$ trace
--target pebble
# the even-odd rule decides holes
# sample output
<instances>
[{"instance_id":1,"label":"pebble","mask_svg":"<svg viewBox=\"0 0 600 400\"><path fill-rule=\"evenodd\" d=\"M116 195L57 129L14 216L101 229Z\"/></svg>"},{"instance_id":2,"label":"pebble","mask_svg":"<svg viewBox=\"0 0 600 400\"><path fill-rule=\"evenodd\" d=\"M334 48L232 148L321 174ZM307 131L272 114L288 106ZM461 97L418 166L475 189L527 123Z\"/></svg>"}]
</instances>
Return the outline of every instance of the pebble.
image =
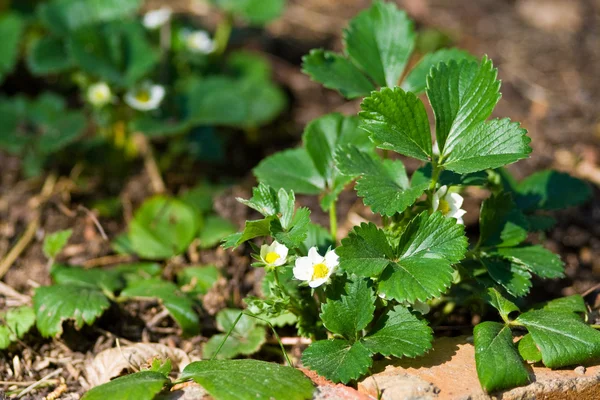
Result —
<instances>
[{"instance_id":1,"label":"pebble","mask_svg":"<svg viewBox=\"0 0 600 400\"><path fill-rule=\"evenodd\" d=\"M585 375L586 369L586 368L582 366L579 366L574 369L574 372L579 375Z\"/></svg>"}]
</instances>

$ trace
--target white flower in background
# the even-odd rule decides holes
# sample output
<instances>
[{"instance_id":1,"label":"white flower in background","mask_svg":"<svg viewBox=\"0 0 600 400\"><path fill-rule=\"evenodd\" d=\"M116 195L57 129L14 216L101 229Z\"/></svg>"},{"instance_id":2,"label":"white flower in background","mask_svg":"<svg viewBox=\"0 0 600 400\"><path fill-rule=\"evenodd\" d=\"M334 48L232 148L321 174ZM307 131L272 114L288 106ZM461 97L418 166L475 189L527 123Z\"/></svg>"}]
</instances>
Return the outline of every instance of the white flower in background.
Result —
<instances>
[{"instance_id":1,"label":"white flower in background","mask_svg":"<svg viewBox=\"0 0 600 400\"><path fill-rule=\"evenodd\" d=\"M127 92L124 98L125 102L131 107L137 110L144 111L149 111L158 108L165 95L165 88L160 85L156 85L150 82L144 82L139 86Z\"/></svg>"},{"instance_id":2,"label":"white flower in background","mask_svg":"<svg viewBox=\"0 0 600 400\"><path fill-rule=\"evenodd\" d=\"M273 267L277 267L282 265L286 262L288 253L288 249L285 245L281 244L274 240L271 245L263 244L260 250L260 259L264 262L266 266Z\"/></svg>"},{"instance_id":3,"label":"white flower in background","mask_svg":"<svg viewBox=\"0 0 600 400\"><path fill-rule=\"evenodd\" d=\"M449 193L446 185L441 187L434 193L432 203L433 211L439 211L446 217L456 218L458 224L464 224L463 215L467 212L461 208L464 198L457 193Z\"/></svg>"},{"instance_id":4,"label":"white flower in background","mask_svg":"<svg viewBox=\"0 0 600 400\"><path fill-rule=\"evenodd\" d=\"M306 281L311 288L315 288L327 282L339 264L337 255L334 250L329 250L324 257L319 254L316 247L312 247L308 252L308 256L298 258L295 263L293 270L294 277L299 280Z\"/></svg>"},{"instance_id":5,"label":"white flower in background","mask_svg":"<svg viewBox=\"0 0 600 400\"><path fill-rule=\"evenodd\" d=\"M143 25L148 29L156 29L160 27L170 20L172 14L172 10L168 7L161 7L161 8L147 12L143 17Z\"/></svg>"},{"instance_id":6,"label":"white flower in background","mask_svg":"<svg viewBox=\"0 0 600 400\"><path fill-rule=\"evenodd\" d=\"M101 107L111 102L112 98L112 94L109 86L104 82L99 82L89 86L86 93L87 99L91 104L97 107Z\"/></svg>"},{"instance_id":7,"label":"white flower in background","mask_svg":"<svg viewBox=\"0 0 600 400\"><path fill-rule=\"evenodd\" d=\"M430 311L430 306L425 302L421 302L417 300L412 306L412 308L413 310L418 312L423 315L428 314Z\"/></svg>"},{"instance_id":8,"label":"white flower in background","mask_svg":"<svg viewBox=\"0 0 600 400\"><path fill-rule=\"evenodd\" d=\"M211 53L215 50L216 46L215 42L210 37L206 31L198 30L185 34L185 43L187 48L190 52L197 53L207 54Z\"/></svg>"}]
</instances>

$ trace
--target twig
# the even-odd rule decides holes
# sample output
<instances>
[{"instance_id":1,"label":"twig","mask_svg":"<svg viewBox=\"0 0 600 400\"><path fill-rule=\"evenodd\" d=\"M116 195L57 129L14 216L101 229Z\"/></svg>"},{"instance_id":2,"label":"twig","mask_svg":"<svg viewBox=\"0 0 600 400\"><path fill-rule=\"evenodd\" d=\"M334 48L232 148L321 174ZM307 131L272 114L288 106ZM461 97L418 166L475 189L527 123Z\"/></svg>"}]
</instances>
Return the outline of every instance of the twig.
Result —
<instances>
[{"instance_id":1,"label":"twig","mask_svg":"<svg viewBox=\"0 0 600 400\"><path fill-rule=\"evenodd\" d=\"M92 220L104 240L109 241L109 239L107 235L96 216L87 208L82 205L78 205L77 209L82 211L86 213L88 217Z\"/></svg>"},{"instance_id":2,"label":"twig","mask_svg":"<svg viewBox=\"0 0 600 400\"><path fill-rule=\"evenodd\" d=\"M134 137L135 142L139 150L143 157L146 171L148 173L154 193L158 194L166 192L166 187L160 173L158 166L154 157L150 143L143 133L136 133Z\"/></svg>"},{"instance_id":3,"label":"twig","mask_svg":"<svg viewBox=\"0 0 600 400\"><path fill-rule=\"evenodd\" d=\"M5 275L8 270L16 260L27 247L34 238L37 230L39 226L39 221L40 217L38 212L34 217L34 218L28 225L24 233L15 245L9 252L6 256L0 263L0 279Z\"/></svg>"},{"instance_id":4,"label":"twig","mask_svg":"<svg viewBox=\"0 0 600 400\"><path fill-rule=\"evenodd\" d=\"M0 381L0 385L15 386L28 386L37 382L27 381ZM57 379L53 380L47 380L46 382L50 384L54 384L59 383Z\"/></svg>"},{"instance_id":5,"label":"twig","mask_svg":"<svg viewBox=\"0 0 600 400\"><path fill-rule=\"evenodd\" d=\"M6 297L15 299L23 304L28 304L31 302L31 298L18 292L9 286L5 284L2 282L0 282L0 294Z\"/></svg>"},{"instance_id":6,"label":"twig","mask_svg":"<svg viewBox=\"0 0 600 400\"><path fill-rule=\"evenodd\" d=\"M81 264L85 268L90 268L109 265L114 264L123 263L127 263L133 261L134 257L130 255L124 254L118 254L114 255L111 255L94 258L86 261Z\"/></svg>"},{"instance_id":7,"label":"twig","mask_svg":"<svg viewBox=\"0 0 600 400\"><path fill-rule=\"evenodd\" d=\"M62 373L63 369L64 368L60 368L56 370L45 376L36 382L27 387L22 391L21 390L20 394L16 397L19 398L30 392L40 385L41 384L47 381L51 378Z\"/></svg>"},{"instance_id":8,"label":"twig","mask_svg":"<svg viewBox=\"0 0 600 400\"><path fill-rule=\"evenodd\" d=\"M600 283L599 283L586 290L586 291L581 294L582 297L585 297L597 289L600 289Z\"/></svg>"}]
</instances>

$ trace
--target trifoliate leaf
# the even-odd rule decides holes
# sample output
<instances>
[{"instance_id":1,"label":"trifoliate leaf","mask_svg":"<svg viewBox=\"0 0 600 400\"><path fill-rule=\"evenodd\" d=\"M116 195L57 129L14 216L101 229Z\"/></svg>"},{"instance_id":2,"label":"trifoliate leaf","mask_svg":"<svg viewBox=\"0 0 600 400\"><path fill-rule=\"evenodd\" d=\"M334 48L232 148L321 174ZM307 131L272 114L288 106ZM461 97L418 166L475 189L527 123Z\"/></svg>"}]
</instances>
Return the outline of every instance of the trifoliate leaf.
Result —
<instances>
[{"instance_id":1,"label":"trifoliate leaf","mask_svg":"<svg viewBox=\"0 0 600 400\"><path fill-rule=\"evenodd\" d=\"M300 247L301 255L306 256L308 252L311 247L315 247L319 250L319 254L325 254L328 248L333 245L331 236L330 232L321 226L313 223L308 226L307 232L307 236L303 243Z\"/></svg>"},{"instance_id":2,"label":"trifoliate leaf","mask_svg":"<svg viewBox=\"0 0 600 400\"><path fill-rule=\"evenodd\" d=\"M352 380L356 380L367 372L372 364L371 352L360 342L351 343L345 340L337 339L315 341L302 353L302 363L309 368L328 379L334 382L341 382L345 384Z\"/></svg>"},{"instance_id":3,"label":"trifoliate leaf","mask_svg":"<svg viewBox=\"0 0 600 400\"><path fill-rule=\"evenodd\" d=\"M258 351L266 339L266 333L264 327L256 325L256 319L242 313L242 310L228 309L223 309L216 316L217 326L221 331L226 333L232 331L216 356L217 359L229 359L241 354L244 355L249 355ZM211 359L225 338L226 334L218 334L211 337L207 343L203 346L203 359Z\"/></svg>"},{"instance_id":4,"label":"trifoliate leaf","mask_svg":"<svg viewBox=\"0 0 600 400\"><path fill-rule=\"evenodd\" d=\"M19 51L19 46L23 30L25 26L24 22L18 14L13 12L5 12L0 19L0 35L3 39L0 45L0 54L2 54L2 58L0 60L0 82L2 82L5 76L12 71L18 59Z\"/></svg>"},{"instance_id":5,"label":"trifoliate leaf","mask_svg":"<svg viewBox=\"0 0 600 400\"><path fill-rule=\"evenodd\" d=\"M541 351L544 364L550 368L558 368L571 365L584 363L592 359L600 356L600 333L583 322L577 314L540 310L534 310L520 315L516 320L527 328L537 346Z\"/></svg>"},{"instance_id":6,"label":"trifoliate leaf","mask_svg":"<svg viewBox=\"0 0 600 400\"><path fill-rule=\"evenodd\" d=\"M446 185L451 186L463 185L466 186L485 186L488 182L488 174L484 171L467 174L459 174L446 170L442 170L437 181L440 186ZM432 167L431 163L428 163L415 171L411 177L411 186L418 186L422 184L430 184L432 177Z\"/></svg>"},{"instance_id":7,"label":"trifoliate leaf","mask_svg":"<svg viewBox=\"0 0 600 400\"><path fill-rule=\"evenodd\" d=\"M238 198L235 200L261 213L263 216L268 217L275 215L279 212L279 200L277 191L273 188L260 182L259 185L253 188L253 195L251 199L246 200L246 199Z\"/></svg>"},{"instance_id":8,"label":"trifoliate leaf","mask_svg":"<svg viewBox=\"0 0 600 400\"><path fill-rule=\"evenodd\" d=\"M515 246L523 242L528 236L527 230L528 226L527 221L524 216L515 205L510 193L503 192L492 196L484 201L481 208L480 219L480 236L478 244L479 247L508 247Z\"/></svg>"},{"instance_id":9,"label":"trifoliate leaf","mask_svg":"<svg viewBox=\"0 0 600 400\"><path fill-rule=\"evenodd\" d=\"M72 234L72 229L68 229L66 230L58 231L48 235L44 238L43 251L46 256L51 259L55 258L62 250L67 243Z\"/></svg>"},{"instance_id":10,"label":"trifoliate leaf","mask_svg":"<svg viewBox=\"0 0 600 400\"><path fill-rule=\"evenodd\" d=\"M316 168L307 150L303 148L299 148L280 152L263 160L253 171L255 175L260 182L275 188L283 188L288 190L292 190L297 193L316 195L326 188L326 183L324 179Z\"/></svg>"},{"instance_id":11,"label":"trifoliate leaf","mask_svg":"<svg viewBox=\"0 0 600 400\"><path fill-rule=\"evenodd\" d=\"M500 82L497 78L497 71L493 66L491 60L484 56L481 63L465 60L458 62L452 60L447 63L441 63L432 68L427 79L427 94L436 118L436 136L442 160L446 158L452 151L455 145L463 141L463 136L489 117L500 97Z\"/></svg>"},{"instance_id":12,"label":"trifoliate leaf","mask_svg":"<svg viewBox=\"0 0 600 400\"><path fill-rule=\"evenodd\" d=\"M31 307L23 306L21 307L9 309L0 313L0 350L3 350L9 347L11 343L23 338L35 323L35 312Z\"/></svg>"},{"instance_id":13,"label":"trifoliate leaf","mask_svg":"<svg viewBox=\"0 0 600 400\"><path fill-rule=\"evenodd\" d=\"M336 253L339 257L340 267L348 272L359 276L374 277L378 276L390 263L394 258L394 252L388 241L384 231L380 230L372 223L363 223L359 226L356 226L342 242L342 246L336 248Z\"/></svg>"},{"instance_id":14,"label":"trifoliate leaf","mask_svg":"<svg viewBox=\"0 0 600 400\"><path fill-rule=\"evenodd\" d=\"M320 49L312 49L309 54L303 57L302 71L316 81L322 83L324 87L339 91L345 98L350 99L367 95L377 87L348 59L340 54Z\"/></svg>"},{"instance_id":15,"label":"trifoliate leaf","mask_svg":"<svg viewBox=\"0 0 600 400\"><path fill-rule=\"evenodd\" d=\"M520 311L518 307L513 303L504 297L499 291L494 288L488 288L483 297L488 303L498 310L503 320L507 323L510 321L509 315L513 312Z\"/></svg>"},{"instance_id":16,"label":"trifoliate leaf","mask_svg":"<svg viewBox=\"0 0 600 400\"><path fill-rule=\"evenodd\" d=\"M181 201L161 196L156 196L144 202L136 212L129 228L129 236L133 250L142 257L149 259L166 259L184 252L194 238L198 229L197 214L191 208Z\"/></svg>"},{"instance_id":17,"label":"trifoliate leaf","mask_svg":"<svg viewBox=\"0 0 600 400\"><path fill-rule=\"evenodd\" d=\"M444 156L442 165L448 169L462 174L476 172L481 170L503 166L527 157L531 150L528 144L531 140L526 134L526 130L520 127L519 122L512 122L506 118L504 119L495 119L488 122L482 122L469 128L452 142L448 141L446 145L448 156Z\"/></svg>"},{"instance_id":18,"label":"trifoliate leaf","mask_svg":"<svg viewBox=\"0 0 600 400\"><path fill-rule=\"evenodd\" d=\"M362 152L354 146L344 146L337 151L336 158L337 166L343 174L354 176L360 176L356 186L358 196L363 197L364 204L371 207L374 212L389 216L403 211L414 203L423 193L429 184L422 184L414 187L410 187L404 166L399 160L395 161L388 160L382 161L367 152Z\"/></svg>"},{"instance_id":19,"label":"trifoliate leaf","mask_svg":"<svg viewBox=\"0 0 600 400\"><path fill-rule=\"evenodd\" d=\"M296 369L262 361L246 359L248 360L218 360L194 362L185 367L180 379L192 379L199 384L214 398L220 400L265 400L269 399L278 400L311 400L314 389L312 382L300 371Z\"/></svg>"},{"instance_id":20,"label":"trifoliate leaf","mask_svg":"<svg viewBox=\"0 0 600 400\"><path fill-rule=\"evenodd\" d=\"M570 312L578 314L586 314L588 311L584 300L581 295L570 295L572 296L567 296L548 301L541 306L541 310L556 312L564 312L568 313Z\"/></svg>"},{"instance_id":21,"label":"trifoliate leaf","mask_svg":"<svg viewBox=\"0 0 600 400\"><path fill-rule=\"evenodd\" d=\"M589 185L585 182L565 173L549 170L534 173L522 181L517 186L518 194L516 198L516 202L520 208L536 210L536 209L553 210L561 209L579 205L583 203L590 198L591 192Z\"/></svg>"},{"instance_id":22,"label":"trifoliate leaf","mask_svg":"<svg viewBox=\"0 0 600 400\"><path fill-rule=\"evenodd\" d=\"M532 335L529 333L524 336L518 341L518 350L521 357L525 360L532 363L538 362L542 360L542 355L539 349L535 343Z\"/></svg>"},{"instance_id":23,"label":"trifoliate leaf","mask_svg":"<svg viewBox=\"0 0 600 400\"><path fill-rule=\"evenodd\" d=\"M482 387L489 392L525 385L529 382L529 374L514 344L511 329L504 324L488 321L476 325L473 332L474 338L475 355L477 374Z\"/></svg>"},{"instance_id":24,"label":"trifoliate leaf","mask_svg":"<svg viewBox=\"0 0 600 400\"><path fill-rule=\"evenodd\" d=\"M113 269L109 270L103 269L85 269L81 267L54 264L50 272L54 282L60 285L71 285L80 286L105 290L112 293L122 288L124 284L121 271Z\"/></svg>"},{"instance_id":25,"label":"trifoliate leaf","mask_svg":"<svg viewBox=\"0 0 600 400\"><path fill-rule=\"evenodd\" d=\"M468 52L454 48L448 49L441 49L433 53L426 54L414 67L407 75L400 87L407 92L420 93L426 89L426 79L432 67L433 67L442 62L448 62L451 60L459 61L464 59L473 60L473 56L468 53Z\"/></svg>"},{"instance_id":26,"label":"trifoliate leaf","mask_svg":"<svg viewBox=\"0 0 600 400\"><path fill-rule=\"evenodd\" d=\"M419 319L404 307L399 305L392 310L378 320L371 334L362 339L362 343L373 353L378 353L388 356L392 355L396 357L415 357L424 353L432 348L433 332L426 322Z\"/></svg>"},{"instance_id":27,"label":"trifoliate leaf","mask_svg":"<svg viewBox=\"0 0 600 400\"><path fill-rule=\"evenodd\" d=\"M393 87L397 85L412 52L415 40L415 34L413 28L413 24L404 12L399 10L395 4L377 1L369 9L362 12L351 20L348 27L344 32L344 42L348 56L356 65L368 74L380 86L386 86Z\"/></svg>"},{"instance_id":28,"label":"trifoliate leaf","mask_svg":"<svg viewBox=\"0 0 600 400\"><path fill-rule=\"evenodd\" d=\"M371 135L371 139L376 143L379 148L391 150L404 155L427 161L432 156L432 144L428 118L423 103L412 93L404 91L398 87L392 88L382 88L381 91L372 93L370 97L365 98L361 104L362 111L360 115L363 128Z\"/></svg>"},{"instance_id":29,"label":"trifoliate leaf","mask_svg":"<svg viewBox=\"0 0 600 400\"><path fill-rule=\"evenodd\" d=\"M36 321L37 327L43 337L55 337L59 335L63 332L62 323L66 320L73 320L76 328L79 329L85 324L91 325L105 310L109 308L110 303L106 296L99 290L94 288L69 284L65 285L42 286L36 289L33 299L34 308L36 313Z\"/></svg>"},{"instance_id":30,"label":"trifoliate leaf","mask_svg":"<svg viewBox=\"0 0 600 400\"><path fill-rule=\"evenodd\" d=\"M272 235L278 242L283 244L289 248L295 248L301 246L307 235L308 227L310 223L310 209L303 207L297 210L293 219L291 229L285 231L278 220L273 220L270 225L270 230Z\"/></svg>"},{"instance_id":31,"label":"trifoliate leaf","mask_svg":"<svg viewBox=\"0 0 600 400\"><path fill-rule=\"evenodd\" d=\"M356 277L351 281L346 283L344 292L337 298L328 298L327 302L322 305L322 310L320 316L323 323L329 331L342 335L348 339L353 341L358 338L358 333L368 325L373 318L375 307L375 296L368 280Z\"/></svg>"},{"instance_id":32,"label":"trifoliate leaf","mask_svg":"<svg viewBox=\"0 0 600 400\"><path fill-rule=\"evenodd\" d=\"M211 248L218 244L226 237L236 232L238 228L229 220L216 215L210 215L204 220L204 224L199 235L199 247L202 249L206 249Z\"/></svg>"},{"instance_id":33,"label":"trifoliate leaf","mask_svg":"<svg viewBox=\"0 0 600 400\"><path fill-rule=\"evenodd\" d=\"M177 282L184 292L199 295L205 295L209 290L217 281L219 277L219 271L217 267L213 265L207 265L209 266L186 267L178 272L177 277Z\"/></svg>"},{"instance_id":34,"label":"trifoliate leaf","mask_svg":"<svg viewBox=\"0 0 600 400\"><path fill-rule=\"evenodd\" d=\"M228 248L236 247L245 242L253 238L270 235L271 222L274 221L274 217L270 217L259 220L246 221L244 231L242 232L233 234L224 238L222 246L227 249Z\"/></svg>"},{"instance_id":35,"label":"trifoliate leaf","mask_svg":"<svg viewBox=\"0 0 600 400\"><path fill-rule=\"evenodd\" d=\"M380 279L379 294L400 301L405 301L411 303L417 300L424 301L440 294L451 284L452 280L453 269L451 265L461 260L466 252L467 240L464 234L464 226L456 223L455 219L444 217L441 213L437 212L430 215L425 211L411 221L401 236L397 253L399 258L384 270Z\"/></svg>"},{"instance_id":36,"label":"trifoliate leaf","mask_svg":"<svg viewBox=\"0 0 600 400\"><path fill-rule=\"evenodd\" d=\"M155 371L141 371L136 373L117 378L102 385L93 388L83 395L82 400L104 400L109 399L134 400L153 400L157 394L161 392L166 384L169 380L163 373Z\"/></svg>"},{"instance_id":37,"label":"trifoliate leaf","mask_svg":"<svg viewBox=\"0 0 600 400\"><path fill-rule=\"evenodd\" d=\"M121 292L120 297L124 299L130 298L141 299L155 299L161 302L186 335L193 335L198 333L200 328L198 316L193 307L193 302L181 292L177 286L171 282L155 278L137 282L126 288Z\"/></svg>"},{"instance_id":38,"label":"trifoliate leaf","mask_svg":"<svg viewBox=\"0 0 600 400\"><path fill-rule=\"evenodd\" d=\"M41 75L54 74L63 72L74 65L74 60L70 53L66 42L64 38L52 36L45 36L33 41L29 46L27 56L27 64L31 72L35 75Z\"/></svg>"},{"instance_id":39,"label":"trifoliate leaf","mask_svg":"<svg viewBox=\"0 0 600 400\"><path fill-rule=\"evenodd\" d=\"M486 257L481 260L484 266L493 280L506 289L507 292L516 297L520 297L526 295L529 291L532 285L531 280L531 275L529 272L519 265L500 258L492 257L490 258Z\"/></svg>"},{"instance_id":40,"label":"trifoliate leaf","mask_svg":"<svg viewBox=\"0 0 600 400\"><path fill-rule=\"evenodd\" d=\"M527 270L536 275L542 278L547 278L551 279L564 277L564 265L558 255L538 245L533 246L499 248L495 253L513 262L523 266Z\"/></svg>"}]
</instances>

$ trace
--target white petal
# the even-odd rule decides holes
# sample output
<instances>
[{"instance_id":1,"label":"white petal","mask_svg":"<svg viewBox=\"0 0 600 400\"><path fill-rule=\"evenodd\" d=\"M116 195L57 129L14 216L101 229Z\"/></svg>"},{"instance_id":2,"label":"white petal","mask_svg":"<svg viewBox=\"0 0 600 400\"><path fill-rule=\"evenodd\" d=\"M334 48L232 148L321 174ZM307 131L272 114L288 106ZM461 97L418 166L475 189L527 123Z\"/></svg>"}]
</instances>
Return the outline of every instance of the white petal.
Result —
<instances>
[{"instance_id":1,"label":"white petal","mask_svg":"<svg viewBox=\"0 0 600 400\"><path fill-rule=\"evenodd\" d=\"M311 261L313 265L316 264L322 263L324 259L318 252L317 247L311 247L313 248L309 249L308 255L308 259Z\"/></svg>"},{"instance_id":2,"label":"white petal","mask_svg":"<svg viewBox=\"0 0 600 400\"><path fill-rule=\"evenodd\" d=\"M162 7L162 8L150 11L145 14L143 18L143 25L148 29L155 29L163 25L171 18L172 10L168 7Z\"/></svg>"},{"instance_id":3,"label":"white petal","mask_svg":"<svg viewBox=\"0 0 600 400\"><path fill-rule=\"evenodd\" d=\"M451 206L456 208L459 209L462 205L464 201L464 199L460 194L456 193L449 193L446 197L448 202Z\"/></svg>"},{"instance_id":4,"label":"white petal","mask_svg":"<svg viewBox=\"0 0 600 400\"><path fill-rule=\"evenodd\" d=\"M334 250L329 250L326 254L324 258L325 264L328 268L330 271L339 265L339 258L337 254L336 254Z\"/></svg>"},{"instance_id":5,"label":"white petal","mask_svg":"<svg viewBox=\"0 0 600 400\"><path fill-rule=\"evenodd\" d=\"M312 288L314 288L318 287L327 282L328 278L329 277L324 277L326 278L320 278L309 282L309 286Z\"/></svg>"},{"instance_id":6,"label":"white petal","mask_svg":"<svg viewBox=\"0 0 600 400\"><path fill-rule=\"evenodd\" d=\"M288 253L288 249L285 245L281 244L276 241L274 241L272 245L273 249L272 251L276 252L279 256L280 258L285 260L287 257Z\"/></svg>"},{"instance_id":7,"label":"white petal","mask_svg":"<svg viewBox=\"0 0 600 400\"><path fill-rule=\"evenodd\" d=\"M440 200L440 198L437 192L433 194L432 201L432 210L433 212L437 211L439 206Z\"/></svg>"},{"instance_id":8,"label":"white petal","mask_svg":"<svg viewBox=\"0 0 600 400\"><path fill-rule=\"evenodd\" d=\"M436 141L435 140L432 146L432 151L433 155L440 156L440 152L438 142Z\"/></svg>"},{"instance_id":9,"label":"white petal","mask_svg":"<svg viewBox=\"0 0 600 400\"><path fill-rule=\"evenodd\" d=\"M312 278L313 272L313 264L308 257L301 257L296 260L293 270L294 277L299 280L308 281Z\"/></svg>"},{"instance_id":10,"label":"white petal","mask_svg":"<svg viewBox=\"0 0 600 400\"><path fill-rule=\"evenodd\" d=\"M448 190L448 186L446 185L444 185L440 187L436 193L437 194L438 194L440 199L445 197Z\"/></svg>"},{"instance_id":11,"label":"white petal","mask_svg":"<svg viewBox=\"0 0 600 400\"><path fill-rule=\"evenodd\" d=\"M260 257L264 262L266 256L270 251L270 246L266 244L263 244L260 249Z\"/></svg>"}]
</instances>

